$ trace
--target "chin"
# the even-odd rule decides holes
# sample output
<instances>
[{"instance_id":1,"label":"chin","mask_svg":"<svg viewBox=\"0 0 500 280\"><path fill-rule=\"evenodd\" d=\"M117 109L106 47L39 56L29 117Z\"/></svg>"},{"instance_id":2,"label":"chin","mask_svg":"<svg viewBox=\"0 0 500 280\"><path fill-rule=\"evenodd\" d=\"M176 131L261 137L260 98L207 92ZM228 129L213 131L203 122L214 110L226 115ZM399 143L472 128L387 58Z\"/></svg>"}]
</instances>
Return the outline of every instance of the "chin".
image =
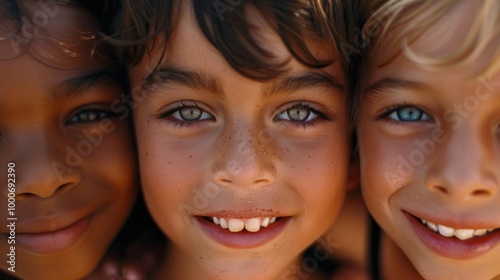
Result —
<instances>
[{"instance_id":1,"label":"chin","mask_svg":"<svg viewBox=\"0 0 500 280\"><path fill-rule=\"evenodd\" d=\"M453 263L453 260L448 260L448 263L443 263L443 261L435 260L431 260L427 259L420 263L413 262L417 270L424 279L431 280L441 280L445 279L454 280L468 280L472 279L479 280L490 280L500 275L499 273L493 273L492 271L488 271L487 266L483 266L482 268L477 268L479 263L472 260L470 261L474 263L476 268L462 264L458 263ZM498 269L496 265L494 269Z\"/></svg>"}]
</instances>

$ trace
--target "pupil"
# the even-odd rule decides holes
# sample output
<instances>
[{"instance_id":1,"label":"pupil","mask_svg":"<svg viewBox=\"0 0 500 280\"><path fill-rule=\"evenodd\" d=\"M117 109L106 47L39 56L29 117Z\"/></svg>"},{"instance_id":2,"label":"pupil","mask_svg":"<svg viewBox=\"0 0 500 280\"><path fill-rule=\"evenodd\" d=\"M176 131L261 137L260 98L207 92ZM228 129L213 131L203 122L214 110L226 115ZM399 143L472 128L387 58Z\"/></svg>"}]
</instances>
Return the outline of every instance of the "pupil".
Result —
<instances>
[{"instance_id":1,"label":"pupil","mask_svg":"<svg viewBox=\"0 0 500 280\"><path fill-rule=\"evenodd\" d=\"M288 111L288 115L291 120L296 121L303 121L307 119L310 113L309 110L301 109L292 109Z\"/></svg>"},{"instance_id":2,"label":"pupil","mask_svg":"<svg viewBox=\"0 0 500 280\"><path fill-rule=\"evenodd\" d=\"M415 121L421 119L422 115L422 111L415 108L404 108L406 109L402 109L397 112L399 118L404 121Z\"/></svg>"},{"instance_id":3,"label":"pupil","mask_svg":"<svg viewBox=\"0 0 500 280\"><path fill-rule=\"evenodd\" d=\"M192 121L195 120L199 120L201 116L201 110L196 108L185 108L180 111L180 113L183 119L186 120Z\"/></svg>"}]
</instances>

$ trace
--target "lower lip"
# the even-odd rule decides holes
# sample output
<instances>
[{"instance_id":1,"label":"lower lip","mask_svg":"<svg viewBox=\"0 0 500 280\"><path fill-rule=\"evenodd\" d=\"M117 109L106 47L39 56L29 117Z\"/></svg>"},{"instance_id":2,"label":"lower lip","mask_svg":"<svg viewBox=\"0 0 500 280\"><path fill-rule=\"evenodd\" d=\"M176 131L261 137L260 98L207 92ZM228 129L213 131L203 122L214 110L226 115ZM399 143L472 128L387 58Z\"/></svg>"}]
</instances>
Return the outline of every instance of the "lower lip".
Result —
<instances>
[{"instance_id":1,"label":"lower lip","mask_svg":"<svg viewBox=\"0 0 500 280\"><path fill-rule=\"evenodd\" d=\"M69 226L59 230L51 232L37 233L16 233L16 244L18 244L24 248L32 252L42 254L47 254L60 252L68 249L77 243L85 234L91 222L91 215L84 218Z\"/></svg>"},{"instance_id":2,"label":"lower lip","mask_svg":"<svg viewBox=\"0 0 500 280\"><path fill-rule=\"evenodd\" d=\"M431 230L420 222L417 218L408 213L403 212L417 236L431 251L443 257L460 260L471 259L485 254L496 246L500 241L500 231L493 232L481 237L477 237L466 240L461 240L454 237L445 237Z\"/></svg>"},{"instance_id":3,"label":"lower lip","mask_svg":"<svg viewBox=\"0 0 500 280\"><path fill-rule=\"evenodd\" d=\"M197 223L208 236L220 244L230 248L242 249L255 248L264 245L272 240L282 232L291 218L280 218L267 227L263 227L257 232L251 232L244 230L237 232L231 232L227 229L224 229L207 220L203 217L194 217Z\"/></svg>"}]
</instances>

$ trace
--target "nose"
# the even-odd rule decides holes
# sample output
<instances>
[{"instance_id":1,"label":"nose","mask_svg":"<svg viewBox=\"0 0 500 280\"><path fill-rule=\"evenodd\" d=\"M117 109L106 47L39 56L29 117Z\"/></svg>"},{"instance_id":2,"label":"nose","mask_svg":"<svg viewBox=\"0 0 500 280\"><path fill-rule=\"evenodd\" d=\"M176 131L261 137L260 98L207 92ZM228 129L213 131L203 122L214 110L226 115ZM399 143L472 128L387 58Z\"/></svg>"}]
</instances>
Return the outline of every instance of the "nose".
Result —
<instances>
[{"instance_id":1,"label":"nose","mask_svg":"<svg viewBox=\"0 0 500 280\"><path fill-rule=\"evenodd\" d=\"M477 127L463 125L463 126L456 130L448 133L447 141L438 145L436 149L436 154L428 171L426 180L426 184L429 190L438 195L450 200L454 200L459 202L468 201L482 201L490 199L497 194L499 189L497 169L495 162L494 141L495 137L479 131Z\"/></svg>"},{"instance_id":2,"label":"nose","mask_svg":"<svg viewBox=\"0 0 500 280\"><path fill-rule=\"evenodd\" d=\"M71 188L77 185L81 179L80 170L78 166L69 166L67 162L69 146L66 146L47 134L45 131L40 133L32 133L21 138L17 138L16 145L18 149L13 149L14 153L13 160L16 165L16 195L17 199L21 200L27 197L34 196L42 198L49 198L61 190Z\"/></svg>"},{"instance_id":3,"label":"nose","mask_svg":"<svg viewBox=\"0 0 500 280\"><path fill-rule=\"evenodd\" d=\"M275 181L276 171L273 164L272 139L264 133L258 133L264 131L264 129L248 129L248 126L244 125L240 122L235 129L227 129L218 139L219 148L217 152L213 166L213 180L221 186L234 187L243 187L256 188L268 186Z\"/></svg>"}]
</instances>

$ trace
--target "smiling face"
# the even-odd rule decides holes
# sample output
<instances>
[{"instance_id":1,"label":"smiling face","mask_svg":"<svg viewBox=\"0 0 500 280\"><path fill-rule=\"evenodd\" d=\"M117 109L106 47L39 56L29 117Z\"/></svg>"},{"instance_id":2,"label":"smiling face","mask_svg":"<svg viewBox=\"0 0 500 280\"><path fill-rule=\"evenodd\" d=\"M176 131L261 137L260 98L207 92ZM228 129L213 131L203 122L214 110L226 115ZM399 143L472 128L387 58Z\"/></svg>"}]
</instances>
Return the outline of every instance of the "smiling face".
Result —
<instances>
[{"instance_id":1,"label":"smiling face","mask_svg":"<svg viewBox=\"0 0 500 280\"><path fill-rule=\"evenodd\" d=\"M182 16L168 42L167 58L155 72L151 72L162 52L155 52L130 70L132 87L136 89L134 114L140 161L142 184L146 201L153 217L171 241L164 273L178 279L271 279L280 275L293 275L298 255L327 229L340 208L347 183L349 153L346 96L338 64L319 70L312 70L291 59L289 64L290 72L276 80L266 83L254 81L237 74L210 44L199 30L189 7L185 4L182 8ZM290 55L277 35L269 27L261 24L256 32L266 41L265 47L272 51L281 59L290 59ZM322 45L311 43L318 56L326 56Z\"/></svg>"},{"instance_id":2,"label":"smiling face","mask_svg":"<svg viewBox=\"0 0 500 280\"><path fill-rule=\"evenodd\" d=\"M90 16L78 9L60 5L59 12L43 29L68 46L67 51L79 55L75 57L67 55L58 57L59 61L53 61L46 56L56 49L46 46L40 36L35 38L31 49L11 60L2 59L16 53L10 40L0 41L0 152L1 178L7 178L7 167L10 162L15 164L11 183L15 183L15 205L14 216L8 216L8 199L13 194L3 182L0 203L0 219L6 222L8 217L15 217L15 228L2 227L0 236L1 268L6 271L15 264L15 276L28 279L80 279L93 270L102 257L130 211L136 192L136 169L130 122L119 118L123 116L116 113L122 89L113 75L113 65L98 54L105 50L97 50L93 57L89 58L95 42L82 40L81 36L89 31L95 32L95 28L89 28ZM11 259L11 251L15 252L15 263L8 263ZM37 6L29 6L34 12Z\"/></svg>"},{"instance_id":3,"label":"smiling face","mask_svg":"<svg viewBox=\"0 0 500 280\"><path fill-rule=\"evenodd\" d=\"M434 68L415 63L402 54L385 66L375 67L388 55L382 50L376 51L370 61L358 114L358 133L363 194L370 212L388 235L397 243L425 279L490 279L500 275L498 260L500 256L500 139L500 73L477 75L493 60L493 54L500 46L497 39L475 60L459 65ZM434 57L442 57L455 52L464 40L477 9L476 2L463 1L409 47L413 52Z\"/></svg>"}]
</instances>

